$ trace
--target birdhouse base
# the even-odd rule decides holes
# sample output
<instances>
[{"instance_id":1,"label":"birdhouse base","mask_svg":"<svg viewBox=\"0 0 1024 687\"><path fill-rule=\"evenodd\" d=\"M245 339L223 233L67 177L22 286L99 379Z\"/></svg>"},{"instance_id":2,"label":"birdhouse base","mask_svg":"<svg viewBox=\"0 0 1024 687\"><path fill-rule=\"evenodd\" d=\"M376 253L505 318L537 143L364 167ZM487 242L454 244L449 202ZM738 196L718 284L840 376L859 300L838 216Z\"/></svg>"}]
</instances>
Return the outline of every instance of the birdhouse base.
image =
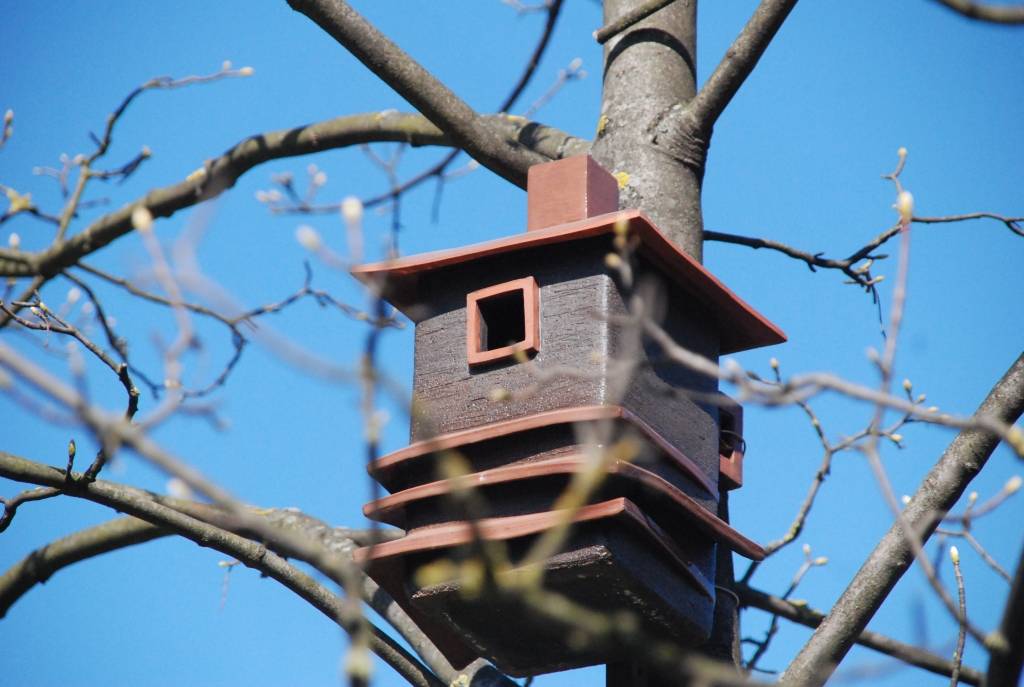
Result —
<instances>
[{"instance_id":1,"label":"birdhouse base","mask_svg":"<svg viewBox=\"0 0 1024 687\"><path fill-rule=\"evenodd\" d=\"M694 564L692 552L685 550L624 497L580 508L572 519L574 525L563 552L546 560L542 587L521 589L519 584L532 570L519 566L497 576L497 589L470 594L456 581L421 586L416 583L418 570L444 559L455 563L474 554L474 531L487 540L503 541L510 560L522 560L539 534L555 526L567 516L562 511L480 520L473 529L466 523L450 523L411 531L406 537L357 552L357 559L367 559L367 572L396 599L417 623L422 619L430 625L428 632L447 659L459 668L481 655L504 672L521 677L607 662L610 656L629 653L626 637L672 642L686 647L704 642L710 629L714 603L713 569ZM616 612L626 625L606 636L577 641L581 635L571 619L560 619L547 611L557 607L544 594L555 594L591 611Z\"/></svg>"}]
</instances>

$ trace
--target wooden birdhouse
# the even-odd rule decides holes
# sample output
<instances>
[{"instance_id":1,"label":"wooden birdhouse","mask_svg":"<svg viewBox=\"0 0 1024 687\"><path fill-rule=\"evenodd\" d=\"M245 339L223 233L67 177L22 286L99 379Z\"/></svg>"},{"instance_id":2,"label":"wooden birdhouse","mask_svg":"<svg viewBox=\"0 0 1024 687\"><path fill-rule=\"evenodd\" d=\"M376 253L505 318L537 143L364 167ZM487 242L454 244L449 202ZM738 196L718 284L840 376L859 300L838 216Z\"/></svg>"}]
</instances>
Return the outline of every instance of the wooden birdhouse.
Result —
<instances>
[{"instance_id":1,"label":"wooden birdhouse","mask_svg":"<svg viewBox=\"0 0 1024 687\"><path fill-rule=\"evenodd\" d=\"M704 641L710 629L715 598L715 547L720 545L756 560L765 552L715 515L720 491L742 485L742 408L718 392L716 380L673 362L645 333L632 305L639 304L681 347L714 361L721 355L785 341L783 333L736 296L700 264L676 248L640 210L618 211L618 182L587 155L535 166L529 170L527 232L481 244L361 266L352 274L375 288L416 323L411 444L370 464L369 471L391 494L364 507L368 517L406 529L405 537L357 552L371 576L397 600L457 668L481 655L512 676L536 674L614 660L614 647L574 644L563 627L526 610L515 595L484 595L463 588L458 578L439 580L416 573L478 554L482 541L501 543L513 569L542 534L571 517L571 533L558 552L543 561L543 586L591 609L632 612L645 631L690 646ZM564 512L558 499L575 475L594 466L596 459L607 474L582 508ZM627 283L607 265L607 256L628 245L634 277ZM473 508L453 508L454 496L472 488ZM441 469L454 454L467 474L456 476Z\"/></svg>"}]
</instances>

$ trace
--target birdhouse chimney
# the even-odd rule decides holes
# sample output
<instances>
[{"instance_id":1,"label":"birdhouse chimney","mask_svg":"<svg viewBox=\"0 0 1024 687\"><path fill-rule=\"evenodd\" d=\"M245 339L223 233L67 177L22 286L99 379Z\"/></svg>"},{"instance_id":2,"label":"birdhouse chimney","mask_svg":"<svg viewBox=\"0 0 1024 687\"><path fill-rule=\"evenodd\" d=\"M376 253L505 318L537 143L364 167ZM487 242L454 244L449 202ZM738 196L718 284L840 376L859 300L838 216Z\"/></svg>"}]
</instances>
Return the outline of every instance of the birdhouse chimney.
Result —
<instances>
[{"instance_id":1,"label":"birdhouse chimney","mask_svg":"<svg viewBox=\"0 0 1024 687\"><path fill-rule=\"evenodd\" d=\"M615 178L588 155L581 155L530 167L528 174L528 212L527 231L534 231L593 217L618 210L618 184Z\"/></svg>"}]
</instances>

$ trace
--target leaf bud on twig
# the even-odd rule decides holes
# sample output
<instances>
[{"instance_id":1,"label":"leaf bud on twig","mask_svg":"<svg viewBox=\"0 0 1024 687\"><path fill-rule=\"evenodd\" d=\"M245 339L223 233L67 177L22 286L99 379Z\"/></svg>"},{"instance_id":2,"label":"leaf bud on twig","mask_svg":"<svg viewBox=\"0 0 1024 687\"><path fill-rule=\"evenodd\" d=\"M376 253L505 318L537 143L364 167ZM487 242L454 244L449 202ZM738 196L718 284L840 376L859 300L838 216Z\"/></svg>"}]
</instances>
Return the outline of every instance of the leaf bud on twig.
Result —
<instances>
[{"instance_id":1,"label":"leaf bud on twig","mask_svg":"<svg viewBox=\"0 0 1024 687\"><path fill-rule=\"evenodd\" d=\"M1012 494L1019 490L1022 484L1022 479L1020 475L1015 475L1009 479L1005 485L1004 488L1005 493Z\"/></svg>"},{"instance_id":2,"label":"leaf bud on twig","mask_svg":"<svg viewBox=\"0 0 1024 687\"><path fill-rule=\"evenodd\" d=\"M308 225L300 225L296 231L296 239L302 247L312 252L318 251L322 246L322 241L318 232Z\"/></svg>"},{"instance_id":3,"label":"leaf bud on twig","mask_svg":"<svg viewBox=\"0 0 1024 687\"><path fill-rule=\"evenodd\" d=\"M909 224L913 216L914 206L914 200L912 194L906 190L900 192L897 198L896 208L900 215L902 224Z\"/></svg>"},{"instance_id":4,"label":"leaf bud on twig","mask_svg":"<svg viewBox=\"0 0 1024 687\"><path fill-rule=\"evenodd\" d=\"M153 223L153 217L150 211L145 206L139 205L133 211L131 217L132 224L135 229L143 233L151 231Z\"/></svg>"}]
</instances>

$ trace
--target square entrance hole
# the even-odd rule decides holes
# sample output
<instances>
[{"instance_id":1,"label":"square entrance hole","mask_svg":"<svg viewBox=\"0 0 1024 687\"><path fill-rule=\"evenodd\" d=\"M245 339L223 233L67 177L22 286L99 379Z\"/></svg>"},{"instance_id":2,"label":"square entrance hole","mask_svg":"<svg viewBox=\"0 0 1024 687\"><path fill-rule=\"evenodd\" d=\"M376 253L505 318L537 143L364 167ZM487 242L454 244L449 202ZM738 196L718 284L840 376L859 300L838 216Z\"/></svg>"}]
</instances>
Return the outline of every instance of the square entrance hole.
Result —
<instances>
[{"instance_id":1,"label":"square entrance hole","mask_svg":"<svg viewBox=\"0 0 1024 687\"><path fill-rule=\"evenodd\" d=\"M477 304L480 319L479 346L481 351L490 351L522 342L525 338L525 311L523 293L520 289L479 300Z\"/></svg>"},{"instance_id":2,"label":"square entrance hole","mask_svg":"<svg viewBox=\"0 0 1024 687\"><path fill-rule=\"evenodd\" d=\"M485 288L468 294L467 299L467 359L470 366L492 363L513 358L521 352L527 354L535 353L539 346L539 309L537 284L532 276Z\"/></svg>"}]
</instances>

